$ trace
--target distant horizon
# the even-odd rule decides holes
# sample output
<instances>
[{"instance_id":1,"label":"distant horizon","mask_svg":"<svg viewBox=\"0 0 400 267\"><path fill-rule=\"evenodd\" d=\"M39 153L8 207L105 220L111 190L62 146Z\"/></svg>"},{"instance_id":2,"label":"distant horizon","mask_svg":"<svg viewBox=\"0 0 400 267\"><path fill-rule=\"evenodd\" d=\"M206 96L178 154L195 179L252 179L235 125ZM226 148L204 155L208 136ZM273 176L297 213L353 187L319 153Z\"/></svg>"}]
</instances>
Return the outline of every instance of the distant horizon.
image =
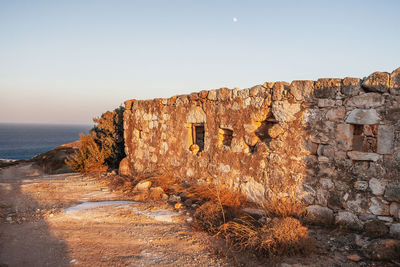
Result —
<instances>
[{"instance_id":1,"label":"distant horizon","mask_svg":"<svg viewBox=\"0 0 400 267\"><path fill-rule=\"evenodd\" d=\"M266 82L301 80L315 80L323 78L365 77L376 71L390 72L400 66L400 53L398 49L400 20L400 0L354 0L320 1L316 0L248 1L195 1L174 0L130 1L121 0L111 1L34 1L22 0L18 1L0 1L0 97L0 122L31 123L90 124L93 118L116 108L126 100L162 98L225 87L232 88L246 88Z\"/></svg>"},{"instance_id":2,"label":"distant horizon","mask_svg":"<svg viewBox=\"0 0 400 267\"><path fill-rule=\"evenodd\" d=\"M4 121L6 122L0 121L0 124L17 124L34 125L45 125L58 126L56 125L63 126L88 126L93 125L94 127L94 123L72 123L64 122L66 123L52 122L12 122Z\"/></svg>"}]
</instances>

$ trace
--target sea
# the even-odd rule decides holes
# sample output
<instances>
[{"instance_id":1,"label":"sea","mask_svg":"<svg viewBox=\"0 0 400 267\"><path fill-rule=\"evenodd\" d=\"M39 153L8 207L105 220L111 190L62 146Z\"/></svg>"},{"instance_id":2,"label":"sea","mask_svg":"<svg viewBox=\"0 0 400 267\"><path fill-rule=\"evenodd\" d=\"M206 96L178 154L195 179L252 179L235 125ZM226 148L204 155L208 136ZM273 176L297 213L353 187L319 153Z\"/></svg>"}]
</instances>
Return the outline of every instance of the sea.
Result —
<instances>
[{"instance_id":1,"label":"sea","mask_svg":"<svg viewBox=\"0 0 400 267\"><path fill-rule=\"evenodd\" d=\"M79 133L87 134L94 125L69 125L47 124L29 124L7 123L0 123L0 159L25 160L48 151L58 146L78 140L79 140Z\"/></svg>"}]
</instances>

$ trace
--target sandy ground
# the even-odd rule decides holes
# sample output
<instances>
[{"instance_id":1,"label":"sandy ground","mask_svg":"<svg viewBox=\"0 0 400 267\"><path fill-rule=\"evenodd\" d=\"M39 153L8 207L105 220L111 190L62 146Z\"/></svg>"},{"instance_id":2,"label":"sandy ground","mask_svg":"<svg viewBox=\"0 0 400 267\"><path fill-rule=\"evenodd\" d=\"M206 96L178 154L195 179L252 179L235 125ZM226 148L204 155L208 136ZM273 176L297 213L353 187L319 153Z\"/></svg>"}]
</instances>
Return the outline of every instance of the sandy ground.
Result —
<instances>
[{"instance_id":1,"label":"sandy ground","mask_svg":"<svg viewBox=\"0 0 400 267\"><path fill-rule=\"evenodd\" d=\"M186 221L189 215L185 211L178 213L166 202L135 202L122 192L109 190L105 181L92 176L86 176L74 173L53 175L46 175L29 162L0 169L0 267L11 266L279 266L283 267L318 266L395 266L397 264L364 262L355 263L349 260L348 256L358 251L354 246L355 234L346 233L332 238L333 231L321 228L309 229L316 242L318 250L311 255L290 257L276 259L260 258L248 252L244 253L231 252L222 241L205 233L195 231Z\"/></svg>"},{"instance_id":2,"label":"sandy ground","mask_svg":"<svg viewBox=\"0 0 400 267\"><path fill-rule=\"evenodd\" d=\"M77 174L43 175L28 163L0 170L0 266L232 266L232 262L227 258L217 257L209 247L210 238L204 233L193 231L185 221L186 216L175 212L167 203L111 202L115 201L130 201L120 193L112 192L94 177L83 176ZM90 202L111 201L100 203ZM87 203L77 207L81 203Z\"/></svg>"}]
</instances>

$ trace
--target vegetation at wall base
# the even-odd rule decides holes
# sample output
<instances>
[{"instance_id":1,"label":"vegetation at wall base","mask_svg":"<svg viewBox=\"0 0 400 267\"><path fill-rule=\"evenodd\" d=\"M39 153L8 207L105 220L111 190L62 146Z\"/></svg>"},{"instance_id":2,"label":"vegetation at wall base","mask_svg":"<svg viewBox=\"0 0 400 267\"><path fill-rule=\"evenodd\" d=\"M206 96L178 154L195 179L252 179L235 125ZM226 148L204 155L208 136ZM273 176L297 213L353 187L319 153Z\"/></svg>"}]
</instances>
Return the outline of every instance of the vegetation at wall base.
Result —
<instances>
[{"instance_id":1,"label":"vegetation at wall base","mask_svg":"<svg viewBox=\"0 0 400 267\"><path fill-rule=\"evenodd\" d=\"M125 157L123 133L123 117L124 107L121 106L113 111L108 111L102 114L100 118L94 118L95 126L90 130L89 135L80 135L81 144L77 152L71 156L67 157L66 162L73 170L81 173L106 171L108 169L114 169L118 167L120 161Z\"/></svg>"}]
</instances>

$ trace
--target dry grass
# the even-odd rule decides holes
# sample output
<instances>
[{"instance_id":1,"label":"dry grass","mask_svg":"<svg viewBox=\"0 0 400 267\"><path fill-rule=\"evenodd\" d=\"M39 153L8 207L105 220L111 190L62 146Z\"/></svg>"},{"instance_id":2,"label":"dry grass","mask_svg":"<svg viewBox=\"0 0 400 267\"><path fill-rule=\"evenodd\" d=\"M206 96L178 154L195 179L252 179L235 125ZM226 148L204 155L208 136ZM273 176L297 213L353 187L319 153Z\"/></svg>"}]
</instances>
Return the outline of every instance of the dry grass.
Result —
<instances>
[{"instance_id":1,"label":"dry grass","mask_svg":"<svg viewBox=\"0 0 400 267\"><path fill-rule=\"evenodd\" d=\"M270 196L261 207L268 218L274 218L266 223L259 222L256 217L246 214L242 209L250 203L245 196L238 192L231 191L219 185L208 185L186 184L182 179L175 177L167 172L159 174L145 174L132 178L120 178L113 182L116 186L133 188L140 181L151 181L154 187L162 187L166 193L179 195L184 199L189 199L201 205L193 213L194 227L216 235L225 239L228 245L235 251L247 250L270 257L284 255L305 254L312 251L313 243L307 233L307 228L301 225L297 218L301 217L305 207L302 202L296 199L294 194L286 194L281 196L277 193ZM283 185L286 192L292 187L288 184L279 184L281 190Z\"/></svg>"},{"instance_id":2,"label":"dry grass","mask_svg":"<svg viewBox=\"0 0 400 267\"><path fill-rule=\"evenodd\" d=\"M265 212L268 217L289 217L300 218L305 211L307 207L300 200L294 197L272 197L260 206Z\"/></svg>"},{"instance_id":3,"label":"dry grass","mask_svg":"<svg viewBox=\"0 0 400 267\"><path fill-rule=\"evenodd\" d=\"M261 253L267 256L273 256L303 254L311 252L313 248L313 244L312 239L308 236L306 227L302 226L300 222L296 219L291 217L279 218L275 218L267 224L261 224L250 217L244 217L229 222L222 225L217 235L224 237L232 248L239 250L247 249Z\"/></svg>"},{"instance_id":4,"label":"dry grass","mask_svg":"<svg viewBox=\"0 0 400 267\"><path fill-rule=\"evenodd\" d=\"M193 216L194 218L194 224L196 227L206 231L210 233L218 233L220 226L231 220L244 214L240 209L233 207L223 206L216 202L212 201L209 201L197 208Z\"/></svg>"},{"instance_id":5,"label":"dry grass","mask_svg":"<svg viewBox=\"0 0 400 267\"><path fill-rule=\"evenodd\" d=\"M216 185L211 185L205 184L203 185L190 185L183 193L184 196L201 202L211 201L225 207L240 208L244 207L248 202L247 197L239 192L232 191L227 189L222 186Z\"/></svg>"}]
</instances>

